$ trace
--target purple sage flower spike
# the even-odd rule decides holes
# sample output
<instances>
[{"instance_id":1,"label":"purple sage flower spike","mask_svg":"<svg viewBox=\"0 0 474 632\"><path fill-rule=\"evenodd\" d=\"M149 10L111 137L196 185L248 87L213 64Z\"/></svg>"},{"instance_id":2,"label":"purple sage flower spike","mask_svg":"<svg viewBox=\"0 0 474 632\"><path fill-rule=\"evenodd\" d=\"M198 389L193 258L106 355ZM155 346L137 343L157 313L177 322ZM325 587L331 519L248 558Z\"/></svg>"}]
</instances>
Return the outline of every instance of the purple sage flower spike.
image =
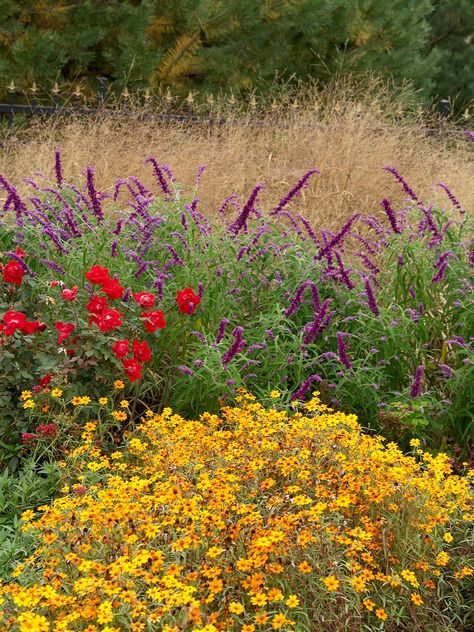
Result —
<instances>
[{"instance_id":1,"label":"purple sage flower spike","mask_svg":"<svg viewBox=\"0 0 474 632\"><path fill-rule=\"evenodd\" d=\"M287 195L282 198L274 209L270 213L271 216L278 215L283 208L297 195L299 194L300 190L306 186L309 179L314 173L321 174L317 169L311 169L302 176L302 177L290 191Z\"/></svg>"}]
</instances>

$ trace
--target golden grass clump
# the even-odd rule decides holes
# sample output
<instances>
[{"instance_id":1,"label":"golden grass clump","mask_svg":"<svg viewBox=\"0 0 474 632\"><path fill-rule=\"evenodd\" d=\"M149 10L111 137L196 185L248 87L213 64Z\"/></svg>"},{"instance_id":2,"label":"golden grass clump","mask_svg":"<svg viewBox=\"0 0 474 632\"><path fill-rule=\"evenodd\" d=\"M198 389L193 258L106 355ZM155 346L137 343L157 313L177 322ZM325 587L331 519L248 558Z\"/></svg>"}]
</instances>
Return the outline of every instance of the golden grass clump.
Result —
<instances>
[{"instance_id":1,"label":"golden grass clump","mask_svg":"<svg viewBox=\"0 0 474 632\"><path fill-rule=\"evenodd\" d=\"M241 632L292 630L303 632L350 630L464 631L463 590L474 574L468 532L474 516L468 477L453 476L446 454L430 455L413 439L413 454L405 457L395 444L364 434L354 415L336 413L320 403L315 391L312 399L291 415L275 407L264 409L253 396L241 390L236 407L223 407L220 416L204 413L198 421L186 420L166 409L160 415L148 411L123 448L106 456L97 445L97 422L86 423L82 443L62 465L65 478L62 496L51 505L24 513L22 530L36 538L37 550L15 570L12 582L0 587L0 628L4 630L115 632L148 630L210 632L233 630ZM279 392L270 393L276 402Z\"/></svg>"},{"instance_id":2,"label":"golden grass clump","mask_svg":"<svg viewBox=\"0 0 474 632\"><path fill-rule=\"evenodd\" d=\"M156 189L149 165L144 165L145 158L153 154L160 163L168 163L174 171L177 181L186 188L193 188L197 168L204 163L207 167L199 192L203 209L212 215L227 196L235 192L243 201L257 182L263 182L266 188L261 195L261 206L272 207L310 167L319 169L322 175L314 176L297 203L299 209L319 227L330 229L339 226L353 211L378 212L381 198L388 197L395 203L402 203L404 195L390 175L381 169L386 165L395 166L421 198L449 206L445 193L434 185L440 180L453 191L463 207L468 209L474 206L474 191L471 183L474 161L468 138L443 135L428 137L424 129L434 122L421 115L402 118L403 99L396 100L380 83L365 90L347 83L323 90L309 89L295 98L277 101L238 117L223 126L195 125L144 120L139 111L130 117L101 115L91 118L64 119L56 122L47 121L5 141L0 158L0 172L24 193L31 190L22 180L34 171L53 177L54 151L57 146L61 148L65 178L78 180L87 165L93 165L97 173L97 184L105 192L113 192L113 184L120 178L133 174Z\"/></svg>"}]
</instances>

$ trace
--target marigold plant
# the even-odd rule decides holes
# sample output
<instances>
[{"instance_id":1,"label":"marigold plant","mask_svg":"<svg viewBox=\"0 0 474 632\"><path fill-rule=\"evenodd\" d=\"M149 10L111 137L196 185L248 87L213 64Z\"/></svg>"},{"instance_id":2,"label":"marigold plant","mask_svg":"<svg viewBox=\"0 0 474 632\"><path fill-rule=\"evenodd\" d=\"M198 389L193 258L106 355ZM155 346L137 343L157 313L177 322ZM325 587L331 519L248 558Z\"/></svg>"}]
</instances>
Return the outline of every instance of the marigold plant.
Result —
<instances>
[{"instance_id":1,"label":"marigold plant","mask_svg":"<svg viewBox=\"0 0 474 632\"><path fill-rule=\"evenodd\" d=\"M52 504L24 514L22 530L37 539L37 550L14 571L12 582L0 588L0 626L2 630L100 631L145 630L212 632L219 630L257 631L288 630L467 630L469 583L474 575L472 553L468 535L474 517L469 478L453 474L446 454L434 456L414 446L412 455L404 455L396 444L363 433L355 416L332 411L315 396L290 414L275 407L265 408L243 390L235 407L223 407L219 416L204 412L198 420L187 420L165 408L160 415L148 410L135 431L128 434L124 448L106 455L97 446L95 421L85 424L82 445L74 449L63 464L63 495Z\"/></svg>"}]
</instances>

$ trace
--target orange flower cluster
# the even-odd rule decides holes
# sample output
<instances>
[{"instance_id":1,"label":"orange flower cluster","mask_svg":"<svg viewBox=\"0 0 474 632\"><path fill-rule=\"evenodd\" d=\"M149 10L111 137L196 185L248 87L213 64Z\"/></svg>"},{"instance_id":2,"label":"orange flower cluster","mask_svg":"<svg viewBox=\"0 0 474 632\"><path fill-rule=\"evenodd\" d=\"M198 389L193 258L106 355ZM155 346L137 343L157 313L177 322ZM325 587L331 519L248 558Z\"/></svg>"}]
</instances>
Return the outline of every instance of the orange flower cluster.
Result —
<instances>
[{"instance_id":1,"label":"orange flower cluster","mask_svg":"<svg viewBox=\"0 0 474 632\"><path fill-rule=\"evenodd\" d=\"M128 434L125 448L105 456L95 444L95 423L85 425L82 445L71 453L64 470L69 479L55 503L23 514L23 530L38 537L38 546L33 555L15 569L13 582L0 587L0 630L111 632L157 630L165 632L234 630L241 632L284 630L339 630L389 626L393 617L408 630L423 629L423 621L434 625L444 609L435 604L455 600L458 587L472 575L472 552L462 544L469 524L474 517L469 478L452 475L447 457L420 452L405 457L395 444L364 434L354 416L331 411L315 397L291 415L276 408L264 409L250 394L241 392L236 408L224 407L220 416L204 413L198 421L186 420L166 408L161 415L148 411L135 432Z\"/></svg>"}]
</instances>

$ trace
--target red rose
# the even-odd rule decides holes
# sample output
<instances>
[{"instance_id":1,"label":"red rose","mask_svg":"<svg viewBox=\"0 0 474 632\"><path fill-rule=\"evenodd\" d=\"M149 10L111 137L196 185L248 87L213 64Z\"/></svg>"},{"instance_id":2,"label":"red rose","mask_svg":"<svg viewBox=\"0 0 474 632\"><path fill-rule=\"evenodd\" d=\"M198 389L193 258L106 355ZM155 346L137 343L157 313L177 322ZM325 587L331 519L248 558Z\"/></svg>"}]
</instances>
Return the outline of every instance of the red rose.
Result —
<instances>
[{"instance_id":1,"label":"red rose","mask_svg":"<svg viewBox=\"0 0 474 632\"><path fill-rule=\"evenodd\" d=\"M22 258L26 258L25 257L27 253L24 251L19 247L18 246L15 250L15 254Z\"/></svg>"},{"instance_id":2,"label":"red rose","mask_svg":"<svg viewBox=\"0 0 474 632\"><path fill-rule=\"evenodd\" d=\"M56 328L59 333L58 338L58 345L68 338L74 329L75 328L74 324L67 324L62 322L58 322L54 324Z\"/></svg>"},{"instance_id":3,"label":"red rose","mask_svg":"<svg viewBox=\"0 0 474 632\"><path fill-rule=\"evenodd\" d=\"M78 290L78 286L74 286L73 288L69 289L64 289L61 293L61 298L66 299L64 300L74 301L76 297Z\"/></svg>"},{"instance_id":4,"label":"red rose","mask_svg":"<svg viewBox=\"0 0 474 632\"><path fill-rule=\"evenodd\" d=\"M123 359L129 352L129 341L127 340L119 340L117 341L116 341L112 348L112 351L118 359Z\"/></svg>"},{"instance_id":5,"label":"red rose","mask_svg":"<svg viewBox=\"0 0 474 632\"><path fill-rule=\"evenodd\" d=\"M108 306L108 302L107 298L98 296L94 294L86 305L86 309L90 312L96 314L100 314L104 308Z\"/></svg>"},{"instance_id":6,"label":"red rose","mask_svg":"<svg viewBox=\"0 0 474 632\"><path fill-rule=\"evenodd\" d=\"M17 329L22 330L26 321L26 315L22 313L14 311L9 311L4 314L3 321L6 326L4 333L8 336L12 335Z\"/></svg>"},{"instance_id":7,"label":"red rose","mask_svg":"<svg viewBox=\"0 0 474 632\"><path fill-rule=\"evenodd\" d=\"M116 310L108 308L104 308L100 314L92 314L89 320L89 325L92 322L96 323L102 332L111 331L118 327L122 325L121 317L121 313Z\"/></svg>"},{"instance_id":8,"label":"red rose","mask_svg":"<svg viewBox=\"0 0 474 632\"><path fill-rule=\"evenodd\" d=\"M102 283L102 289L107 295L110 300L118 299L121 298L124 292L124 287L120 286L117 280L108 278Z\"/></svg>"},{"instance_id":9,"label":"red rose","mask_svg":"<svg viewBox=\"0 0 474 632\"><path fill-rule=\"evenodd\" d=\"M47 374L42 378L41 378L38 384L39 387L43 387L48 385L51 381L53 376L51 375L53 374Z\"/></svg>"},{"instance_id":10,"label":"red rose","mask_svg":"<svg viewBox=\"0 0 474 632\"><path fill-rule=\"evenodd\" d=\"M152 353L146 341L141 342L141 343L136 340L133 343L132 347L134 358L140 362L147 362L151 360Z\"/></svg>"},{"instance_id":11,"label":"red rose","mask_svg":"<svg viewBox=\"0 0 474 632\"><path fill-rule=\"evenodd\" d=\"M22 282L23 277L25 273L24 271L17 261L9 261L4 267L2 272L4 281L10 283L20 286Z\"/></svg>"},{"instance_id":12,"label":"red rose","mask_svg":"<svg viewBox=\"0 0 474 632\"><path fill-rule=\"evenodd\" d=\"M44 331L46 328L46 324L38 321L25 321L21 329L21 331L27 334L29 334L33 333L37 331Z\"/></svg>"},{"instance_id":13,"label":"red rose","mask_svg":"<svg viewBox=\"0 0 474 632\"><path fill-rule=\"evenodd\" d=\"M127 375L131 382L135 381L143 377L141 373L142 365L135 359L126 359L122 361L127 374Z\"/></svg>"},{"instance_id":14,"label":"red rose","mask_svg":"<svg viewBox=\"0 0 474 632\"><path fill-rule=\"evenodd\" d=\"M52 287L56 287L59 283L59 281L58 280L54 280L50 282L50 286Z\"/></svg>"},{"instance_id":15,"label":"red rose","mask_svg":"<svg viewBox=\"0 0 474 632\"><path fill-rule=\"evenodd\" d=\"M109 270L98 265L92 266L90 270L85 274L86 278L93 284L101 284L109 278Z\"/></svg>"},{"instance_id":16,"label":"red rose","mask_svg":"<svg viewBox=\"0 0 474 632\"><path fill-rule=\"evenodd\" d=\"M155 295L150 293L144 292L134 293L133 297L137 303L139 303L142 307L147 308L152 307L155 303Z\"/></svg>"},{"instance_id":17,"label":"red rose","mask_svg":"<svg viewBox=\"0 0 474 632\"><path fill-rule=\"evenodd\" d=\"M190 315L193 314L197 306L201 302L201 298L193 292L192 288L186 288L181 291L177 291L176 301L178 305L179 309L181 313Z\"/></svg>"},{"instance_id":18,"label":"red rose","mask_svg":"<svg viewBox=\"0 0 474 632\"><path fill-rule=\"evenodd\" d=\"M152 333L157 329L161 329L166 327L166 322L164 319L164 315L163 311L159 310L143 312L142 311L141 316L145 321L145 328L148 333Z\"/></svg>"}]
</instances>

